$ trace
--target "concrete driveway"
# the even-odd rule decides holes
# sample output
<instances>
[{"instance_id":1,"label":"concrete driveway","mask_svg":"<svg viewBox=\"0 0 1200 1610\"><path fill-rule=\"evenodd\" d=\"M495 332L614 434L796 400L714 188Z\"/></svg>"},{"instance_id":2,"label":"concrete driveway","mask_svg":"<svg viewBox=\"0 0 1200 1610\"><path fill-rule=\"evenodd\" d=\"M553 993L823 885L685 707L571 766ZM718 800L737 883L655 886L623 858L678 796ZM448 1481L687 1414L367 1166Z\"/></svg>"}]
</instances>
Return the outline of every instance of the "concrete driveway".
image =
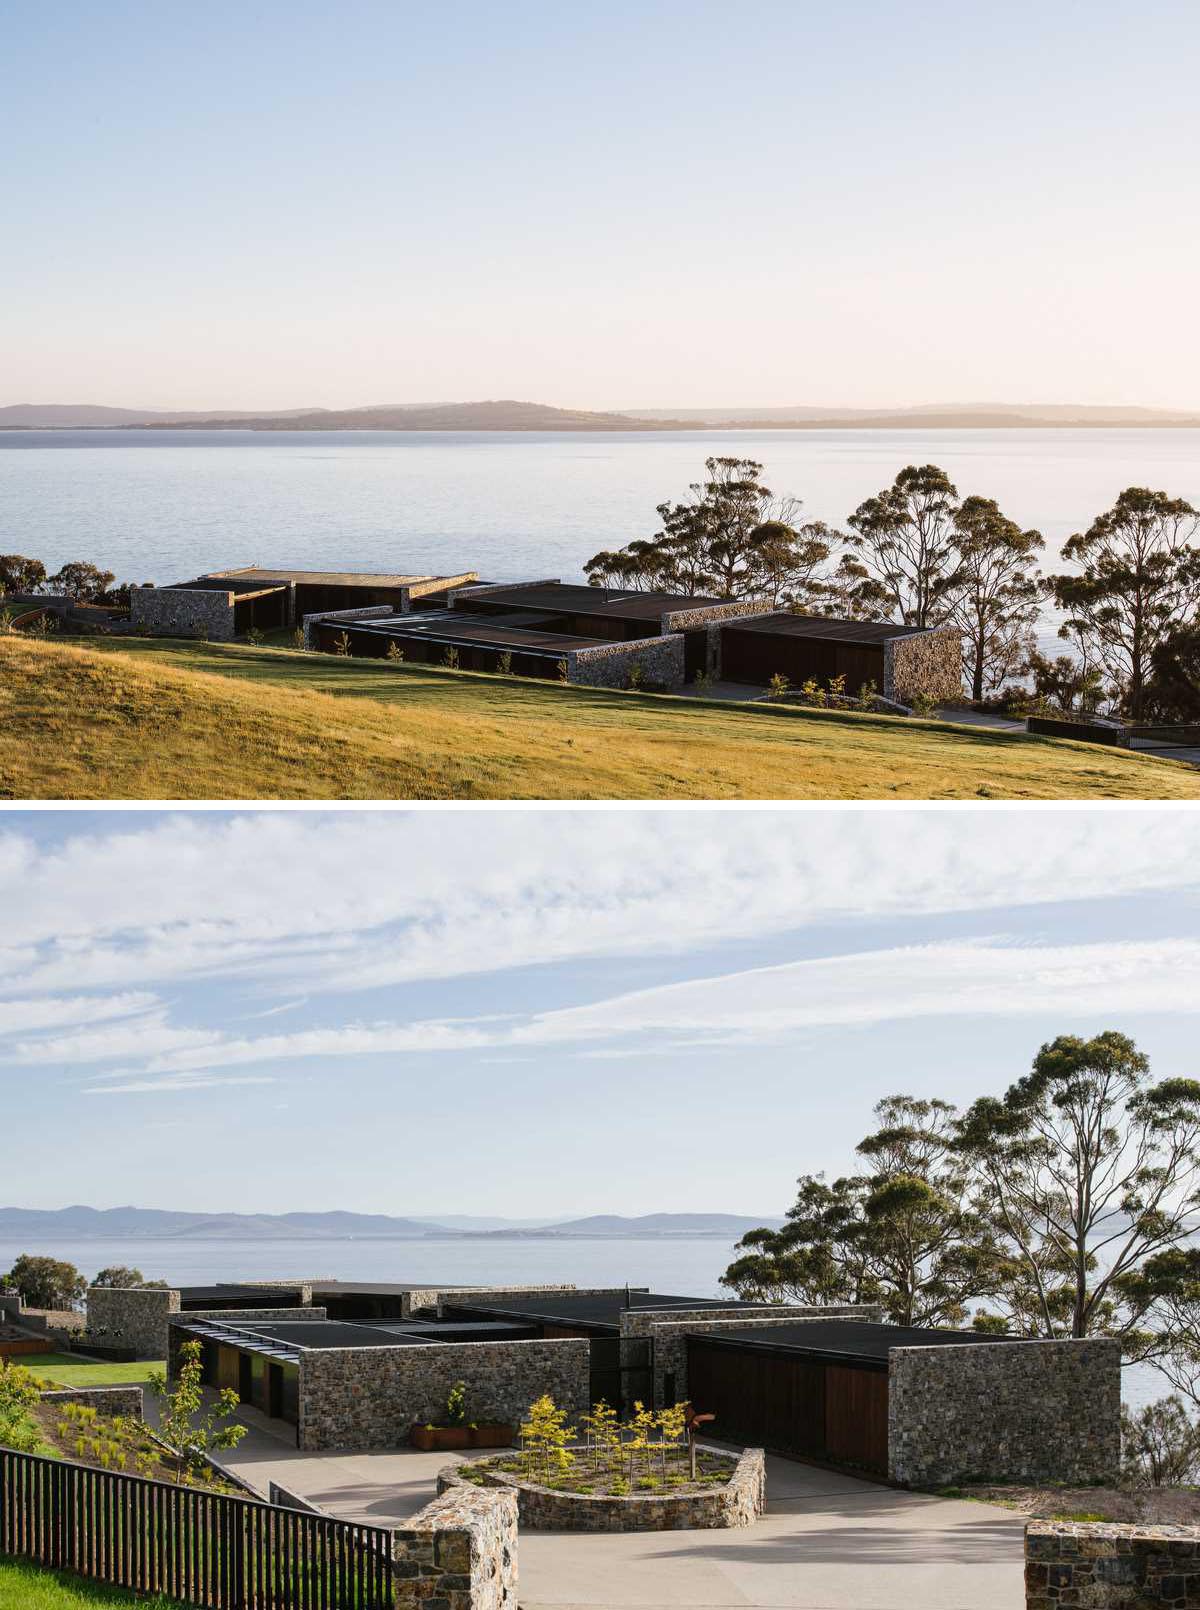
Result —
<instances>
[{"instance_id":1,"label":"concrete driveway","mask_svg":"<svg viewBox=\"0 0 1200 1610\"><path fill-rule=\"evenodd\" d=\"M757 1610L1020 1610L1023 1605L1022 1518L997 1506L908 1493L782 1459L767 1459L768 1512L752 1529L629 1534L520 1533L519 1565L521 1610ZM279 1434L281 1427L244 1407L242 1417L251 1430L238 1449L220 1457L223 1464L265 1497L272 1479L334 1515L382 1525L401 1523L433 1497L436 1474L452 1456L405 1450L376 1453L300 1453Z\"/></svg>"}]
</instances>

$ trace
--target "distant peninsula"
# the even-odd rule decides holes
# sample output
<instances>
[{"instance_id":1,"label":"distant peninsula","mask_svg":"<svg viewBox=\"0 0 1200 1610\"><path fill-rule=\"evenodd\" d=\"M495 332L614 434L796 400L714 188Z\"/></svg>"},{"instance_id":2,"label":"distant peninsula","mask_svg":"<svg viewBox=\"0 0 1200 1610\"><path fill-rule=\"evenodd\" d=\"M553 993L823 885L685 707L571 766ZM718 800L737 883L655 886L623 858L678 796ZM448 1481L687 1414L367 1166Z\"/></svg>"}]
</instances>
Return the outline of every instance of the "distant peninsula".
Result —
<instances>
[{"instance_id":1,"label":"distant peninsula","mask_svg":"<svg viewBox=\"0 0 1200 1610\"><path fill-rule=\"evenodd\" d=\"M271 1214L207 1213L127 1207L101 1209L77 1205L53 1210L0 1207L0 1240L50 1242L59 1238L197 1240L401 1239L498 1237L571 1239L605 1237L667 1238L713 1236L735 1239L761 1224L776 1227L784 1222L780 1216L751 1217L724 1213L658 1213L634 1217L602 1215L558 1222L449 1217L446 1224L434 1219L336 1211Z\"/></svg>"},{"instance_id":2,"label":"distant peninsula","mask_svg":"<svg viewBox=\"0 0 1200 1610\"><path fill-rule=\"evenodd\" d=\"M589 411L514 400L489 400L459 403L374 405L347 409L306 408L270 412L142 410L89 404L16 404L0 407L0 430L100 429L286 432L341 431L432 432L655 432L725 430L870 430L1172 428L1200 428L1200 413L1150 408L1060 404L943 404L884 409L825 408L803 405Z\"/></svg>"}]
</instances>

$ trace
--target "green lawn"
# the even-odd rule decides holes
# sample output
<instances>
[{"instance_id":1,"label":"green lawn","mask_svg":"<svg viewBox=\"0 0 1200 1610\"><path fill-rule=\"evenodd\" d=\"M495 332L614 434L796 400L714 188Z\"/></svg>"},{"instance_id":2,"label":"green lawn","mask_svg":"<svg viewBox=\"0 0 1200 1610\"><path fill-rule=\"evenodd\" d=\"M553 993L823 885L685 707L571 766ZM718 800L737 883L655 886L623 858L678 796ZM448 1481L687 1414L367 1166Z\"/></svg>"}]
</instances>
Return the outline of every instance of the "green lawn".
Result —
<instances>
[{"instance_id":1,"label":"green lawn","mask_svg":"<svg viewBox=\"0 0 1200 1610\"><path fill-rule=\"evenodd\" d=\"M77 1355L50 1353L43 1355L29 1355L16 1360L38 1376L62 1387L97 1386L146 1383L151 1371L163 1368L162 1363L148 1362L112 1363L82 1361Z\"/></svg>"},{"instance_id":2,"label":"green lawn","mask_svg":"<svg viewBox=\"0 0 1200 1610\"><path fill-rule=\"evenodd\" d=\"M175 1610L176 1602L160 1597L148 1598L98 1584L65 1573L46 1571L21 1563L0 1559L0 1610L74 1610L78 1607L138 1605L145 1610Z\"/></svg>"},{"instance_id":3,"label":"green lawn","mask_svg":"<svg viewBox=\"0 0 1200 1610\"><path fill-rule=\"evenodd\" d=\"M686 698L607 692L500 676L246 646L131 638L67 643L0 636L0 798L15 799L943 799L1200 799L1200 771L1180 764L1075 742L934 721L773 705L740 706Z\"/></svg>"}]
</instances>

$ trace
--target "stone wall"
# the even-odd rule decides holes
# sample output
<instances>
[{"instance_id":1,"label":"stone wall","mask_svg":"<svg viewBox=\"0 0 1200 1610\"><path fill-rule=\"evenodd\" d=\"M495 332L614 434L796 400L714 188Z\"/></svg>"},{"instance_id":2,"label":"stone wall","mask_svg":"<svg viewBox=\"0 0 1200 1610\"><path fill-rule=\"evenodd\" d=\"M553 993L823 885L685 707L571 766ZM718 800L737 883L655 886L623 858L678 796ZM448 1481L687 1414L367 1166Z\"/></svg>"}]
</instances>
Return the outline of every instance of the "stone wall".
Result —
<instances>
[{"instance_id":1,"label":"stone wall","mask_svg":"<svg viewBox=\"0 0 1200 1610\"><path fill-rule=\"evenodd\" d=\"M518 1495L520 1527L535 1531L560 1531L589 1533L742 1528L755 1524L765 1507L765 1455L762 1449L746 1449L739 1455L708 1449L709 1458L729 1462L730 1478L724 1486L689 1494L676 1492L626 1495L572 1493L539 1485L488 1467L487 1462L471 1467L481 1472L488 1490L504 1489ZM438 1476L439 1493L471 1488L474 1484L463 1478L460 1466L447 1466Z\"/></svg>"},{"instance_id":2,"label":"stone wall","mask_svg":"<svg viewBox=\"0 0 1200 1610\"><path fill-rule=\"evenodd\" d=\"M1025 1540L1025 1601L1027 1610L1055 1610L1083 1606L1090 1610L1149 1610L1155 1606L1185 1607L1200 1604L1200 1527L1054 1522L1034 1520L1027 1525Z\"/></svg>"},{"instance_id":3,"label":"stone wall","mask_svg":"<svg viewBox=\"0 0 1200 1610\"><path fill-rule=\"evenodd\" d=\"M929 631L888 640L884 646L884 678L881 692L885 698L910 704L913 694L923 694L939 701L949 701L963 697L961 635L951 627L940 627Z\"/></svg>"},{"instance_id":4,"label":"stone wall","mask_svg":"<svg viewBox=\"0 0 1200 1610\"><path fill-rule=\"evenodd\" d=\"M563 656L567 663L567 682L575 685L611 688L628 688L631 668L641 665L644 686L674 688L682 685L685 677L685 646L683 635L674 634L640 640L616 641L590 648L567 651Z\"/></svg>"},{"instance_id":5,"label":"stone wall","mask_svg":"<svg viewBox=\"0 0 1200 1610\"><path fill-rule=\"evenodd\" d=\"M572 1415L588 1409L590 1344L584 1340L531 1340L510 1342L438 1343L357 1349L305 1349L300 1357L298 1446L304 1450L393 1448L405 1444L412 1426L440 1420L450 1390L459 1380L466 1384L468 1419L517 1425L536 1398L547 1392Z\"/></svg>"},{"instance_id":6,"label":"stone wall","mask_svg":"<svg viewBox=\"0 0 1200 1610\"><path fill-rule=\"evenodd\" d=\"M515 1493L460 1484L440 1494L404 1526L391 1530L395 1605L413 1610L517 1610L517 1501Z\"/></svg>"},{"instance_id":7,"label":"stone wall","mask_svg":"<svg viewBox=\"0 0 1200 1610\"><path fill-rule=\"evenodd\" d=\"M390 605L385 604L335 611L329 611L306 614L303 618L302 627L304 649L314 651L317 647L316 626L322 623L332 623L365 619L391 617L398 612Z\"/></svg>"},{"instance_id":8,"label":"stone wall","mask_svg":"<svg viewBox=\"0 0 1200 1610\"><path fill-rule=\"evenodd\" d=\"M453 1289L435 1288L411 1289L408 1294L408 1301L403 1311L406 1318L414 1311L434 1308L440 1317L445 1306L501 1306L504 1298L567 1293L578 1296L609 1295L616 1288L578 1288L573 1282L536 1285L504 1286L479 1286Z\"/></svg>"},{"instance_id":9,"label":"stone wall","mask_svg":"<svg viewBox=\"0 0 1200 1610\"><path fill-rule=\"evenodd\" d=\"M40 1401L48 1405L75 1403L93 1407L101 1415L120 1416L141 1420L143 1416L143 1387L133 1384L100 1387L52 1389L41 1393Z\"/></svg>"},{"instance_id":10,"label":"stone wall","mask_svg":"<svg viewBox=\"0 0 1200 1610\"><path fill-rule=\"evenodd\" d=\"M304 1308L238 1309L192 1311L175 1316L174 1322L170 1324L167 1356L169 1377L175 1377L178 1372L180 1349L187 1340L196 1340L183 1328L192 1321L205 1321L221 1323L235 1328L240 1324L252 1325L256 1322L285 1323L323 1320L328 1317L325 1307L309 1307Z\"/></svg>"},{"instance_id":11,"label":"stone wall","mask_svg":"<svg viewBox=\"0 0 1200 1610\"><path fill-rule=\"evenodd\" d=\"M167 1356L170 1319L180 1312L180 1291L166 1289L89 1287L86 1297L87 1330L89 1336L101 1345L132 1349L139 1359L165 1360Z\"/></svg>"},{"instance_id":12,"label":"stone wall","mask_svg":"<svg viewBox=\"0 0 1200 1610\"><path fill-rule=\"evenodd\" d=\"M721 622L737 618L775 613L778 607L764 600L743 600L726 602L667 612L661 617L661 629L663 633L684 631L706 625L717 625Z\"/></svg>"},{"instance_id":13,"label":"stone wall","mask_svg":"<svg viewBox=\"0 0 1200 1610\"><path fill-rule=\"evenodd\" d=\"M135 629L141 627L155 635L206 638L213 641L232 641L235 635L234 620L234 593L215 589L159 588L135 588L130 594L130 621Z\"/></svg>"},{"instance_id":14,"label":"stone wall","mask_svg":"<svg viewBox=\"0 0 1200 1610\"><path fill-rule=\"evenodd\" d=\"M654 1345L654 1407L663 1407L665 1400L665 1376L673 1373L675 1402L688 1400L687 1355L686 1337L691 1334L775 1326L837 1317L852 1318L871 1323L882 1323L883 1311L878 1305L851 1305L820 1307L800 1305L785 1306L764 1304L761 1308L750 1310L628 1310L621 1315L621 1338L652 1337Z\"/></svg>"},{"instance_id":15,"label":"stone wall","mask_svg":"<svg viewBox=\"0 0 1200 1610\"><path fill-rule=\"evenodd\" d=\"M1120 1343L1111 1339L950 1345L893 1349L889 1356L889 1479L902 1485L926 1488L972 1482L1061 1483L1079 1485L1116 1480L1120 1453Z\"/></svg>"}]
</instances>

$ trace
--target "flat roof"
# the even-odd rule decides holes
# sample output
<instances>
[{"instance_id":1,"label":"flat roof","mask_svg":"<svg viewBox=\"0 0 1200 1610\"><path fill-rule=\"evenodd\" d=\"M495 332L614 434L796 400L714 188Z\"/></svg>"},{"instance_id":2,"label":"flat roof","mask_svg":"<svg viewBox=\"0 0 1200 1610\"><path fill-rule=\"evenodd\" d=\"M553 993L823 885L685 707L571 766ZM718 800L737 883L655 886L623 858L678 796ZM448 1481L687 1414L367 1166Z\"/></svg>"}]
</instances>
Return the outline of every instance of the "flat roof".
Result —
<instances>
[{"instance_id":1,"label":"flat roof","mask_svg":"<svg viewBox=\"0 0 1200 1610\"><path fill-rule=\"evenodd\" d=\"M534 608L659 621L664 614L691 608L703 608L730 602L712 597L555 583L518 583L472 598L470 591L462 593L462 602L468 610L474 603L490 606L501 605L507 608Z\"/></svg>"},{"instance_id":2,"label":"flat roof","mask_svg":"<svg viewBox=\"0 0 1200 1610\"><path fill-rule=\"evenodd\" d=\"M621 1313L632 1310L711 1309L760 1310L764 1305L730 1300L692 1297L631 1290L629 1302L623 1290L594 1294L550 1293L517 1298L506 1297L490 1303L482 1292L477 1300L467 1298L448 1306L453 1310L469 1309L473 1313L483 1312L509 1318L531 1318L547 1323L618 1329Z\"/></svg>"},{"instance_id":3,"label":"flat roof","mask_svg":"<svg viewBox=\"0 0 1200 1610\"><path fill-rule=\"evenodd\" d=\"M272 1300L278 1301L299 1297L301 1283L297 1282L295 1286L283 1285L260 1286L252 1284L226 1283L177 1287L182 1301L210 1301L219 1305L221 1301L238 1300L244 1302L261 1299L264 1306Z\"/></svg>"},{"instance_id":4,"label":"flat roof","mask_svg":"<svg viewBox=\"0 0 1200 1610\"><path fill-rule=\"evenodd\" d=\"M983 1344L1002 1342L1020 1343L1025 1339L973 1331L959 1331L939 1328L909 1327L833 1318L749 1328L745 1330L723 1329L719 1332L695 1333L694 1340L742 1349L847 1358L885 1363L893 1348Z\"/></svg>"},{"instance_id":5,"label":"flat roof","mask_svg":"<svg viewBox=\"0 0 1200 1610\"><path fill-rule=\"evenodd\" d=\"M766 635L784 635L808 639L827 639L860 644L876 645L896 638L920 634L931 629L900 625L895 623L846 620L820 616L807 616L781 611L764 615L739 617L723 623L723 630L755 632Z\"/></svg>"},{"instance_id":6,"label":"flat roof","mask_svg":"<svg viewBox=\"0 0 1200 1610\"><path fill-rule=\"evenodd\" d=\"M228 579L242 581L286 583L292 581L317 585L329 585L379 587L398 587L418 582L437 581L450 582L455 578L431 573L403 573L336 572L250 567L238 568L207 573L199 579L207 581Z\"/></svg>"},{"instance_id":7,"label":"flat roof","mask_svg":"<svg viewBox=\"0 0 1200 1610\"><path fill-rule=\"evenodd\" d=\"M573 635L539 628L553 616L531 611L499 618L448 611L444 613L421 613L326 624L335 625L344 624L348 629L396 639L423 640L456 645L521 649L533 652L551 652L559 655L568 650L610 645L610 639Z\"/></svg>"},{"instance_id":8,"label":"flat roof","mask_svg":"<svg viewBox=\"0 0 1200 1610\"><path fill-rule=\"evenodd\" d=\"M324 1320L258 1323L247 1324L244 1329L264 1338L303 1350L313 1348L374 1348L398 1345L427 1344L432 1340L427 1336L410 1336L393 1333L384 1333L373 1327L347 1322Z\"/></svg>"}]
</instances>

